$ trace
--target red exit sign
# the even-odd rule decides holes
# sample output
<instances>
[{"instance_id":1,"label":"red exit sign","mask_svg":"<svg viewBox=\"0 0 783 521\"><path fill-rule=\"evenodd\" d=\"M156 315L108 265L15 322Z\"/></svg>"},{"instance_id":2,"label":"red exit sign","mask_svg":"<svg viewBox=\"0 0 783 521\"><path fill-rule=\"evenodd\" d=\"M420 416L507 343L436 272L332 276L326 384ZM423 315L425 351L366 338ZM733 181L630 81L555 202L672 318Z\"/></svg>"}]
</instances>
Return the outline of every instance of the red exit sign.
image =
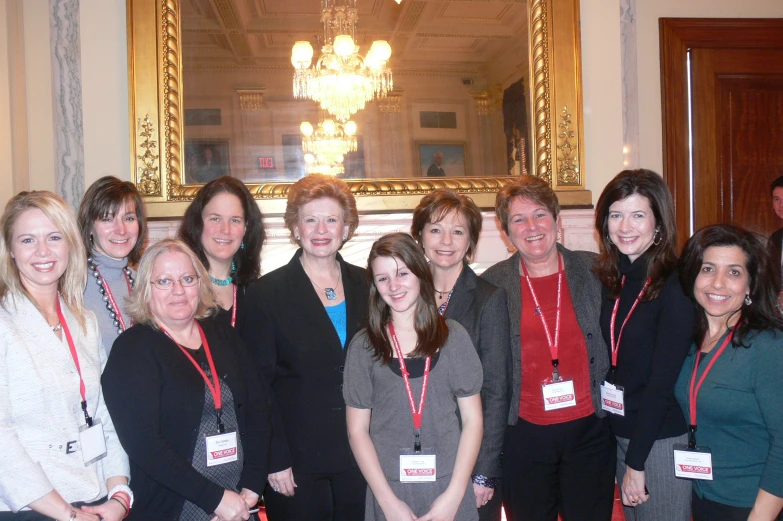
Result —
<instances>
[{"instance_id":1,"label":"red exit sign","mask_svg":"<svg viewBox=\"0 0 783 521\"><path fill-rule=\"evenodd\" d=\"M265 157L258 157L259 163L259 169L275 169L275 162L273 156L269 156Z\"/></svg>"}]
</instances>

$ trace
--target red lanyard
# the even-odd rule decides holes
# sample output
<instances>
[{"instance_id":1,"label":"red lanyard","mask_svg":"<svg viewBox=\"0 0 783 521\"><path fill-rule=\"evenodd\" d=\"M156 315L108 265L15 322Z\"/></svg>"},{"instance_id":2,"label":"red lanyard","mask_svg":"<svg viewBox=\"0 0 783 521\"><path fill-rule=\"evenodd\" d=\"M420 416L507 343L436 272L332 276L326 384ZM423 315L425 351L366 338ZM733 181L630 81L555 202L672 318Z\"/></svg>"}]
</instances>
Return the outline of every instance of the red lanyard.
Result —
<instances>
[{"instance_id":1,"label":"red lanyard","mask_svg":"<svg viewBox=\"0 0 783 521\"><path fill-rule=\"evenodd\" d=\"M527 269L524 261L521 262L526 280L528 284L535 306L542 323L548 342L553 365L556 373L559 362L558 358L561 310L561 292L563 273L562 259L558 256L558 279L557 302L556 315L555 336L553 341L551 334L545 319Z\"/></svg>"},{"instance_id":2,"label":"red lanyard","mask_svg":"<svg viewBox=\"0 0 783 521\"><path fill-rule=\"evenodd\" d=\"M81 406L84 413L86 422L89 427L92 427L93 421L87 411L86 392L86 387L83 379L76 347L61 308L60 302L58 297L57 304L57 309L58 317L64 333L76 368L79 375L80 387L80 394L82 399Z\"/></svg>"},{"instance_id":3,"label":"red lanyard","mask_svg":"<svg viewBox=\"0 0 783 521\"><path fill-rule=\"evenodd\" d=\"M392 341L398 357L399 364L407 394L413 420L415 441L414 448L415 452L421 452L420 437L420 431L429 378L431 358L427 357L425 361L421 393L418 409L416 407L413 393L403 354L396 336L393 325L390 321L388 325Z\"/></svg>"},{"instance_id":4,"label":"red lanyard","mask_svg":"<svg viewBox=\"0 0 783 521\"><path fill-rule=\"evenodd\" d=\"M214 363L209 344L199 323L196 323L201 340L212 376L212 382L207 376L205 372L197 361L193 357L187 349L173 339L173 338L162 326L161 329L181 350L190 361L202 377L211 393L214 401L218 419L218 428L220 433L223 433L225 429L221 417L222 401L220 381Z\"/></svg>"},{"instance_id":5,"label":"red lanyard","mask_svg":"<svg viewBox=\"0 0 783 521\"><path fill-rule=\"evenodd\" d=\"M715 363L728 345L732 341L736 328L729 332L729 333L724 341L717 350L705 369L700 379L696 383L696 376L698 369L701 356L701 351L697 352L695 363L690 382L689 393L689 402L690 424L691 436L693 439L696 428L697 397L701 386Z\"/></svg>"},{"instance_id":6,"label":"red lanyard","mask_svg":"<svg viewBox=\"0 0 783 521\"><path fill-rule=\"evenodd\" d=\"M236 327L237 305L237 285L233 285L233 300L232 309L231 326L235 328Z\"/></svg>"},{"instance_id":7,"label":"red lanyard","mask_svg":"<svg viewBox=\"0 0 783 521\"><path fill-rule=\"evenodd\" d=\"M645 282L635 301L624 320L619 332L619 336L615 339L615 331L617 314L620 302L620 298L619 296L615 302L611 316L610 327L610 337L612 360L612 368L616 368L619 347L622 337L624 329L626 325L650 283L651 279L648 278ZM624 287L626 277L623 276L621 284L621 288Z\"/></svg>"},{"instance_id":8,"label":"red lanyard","mask_svg":"<svg viewBox=\"0 0 783 521\"><path fill-rule=\"evenodd\" d=\"M102 282L102 285L111 304L118 320L123 331L127 330L122 314L109 285L105 278L100 273L96 265L95 271L99 276ZM128 289L128 294L132 295L132 287L127 274L123 269L123 271Z\"/></svg>"}]
</instances>

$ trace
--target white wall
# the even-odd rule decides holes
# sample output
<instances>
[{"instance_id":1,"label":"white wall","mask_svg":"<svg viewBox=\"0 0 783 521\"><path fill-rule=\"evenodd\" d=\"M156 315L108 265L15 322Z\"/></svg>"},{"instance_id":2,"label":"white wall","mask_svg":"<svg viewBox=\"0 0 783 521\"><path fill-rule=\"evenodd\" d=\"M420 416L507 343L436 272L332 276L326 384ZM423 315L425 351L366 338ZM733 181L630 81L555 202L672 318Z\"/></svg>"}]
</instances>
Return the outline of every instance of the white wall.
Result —
<instances>
[{"instance_id":1,"label":"white wall","mask_svg":"<svg viewBox=\"0 0 783 521\"><path fill-rule=\"evenodd\" d=\"M778 0L637 0L638 82L639 88L640 161L642 166L661 172L663 167L661 101L660 84L659 17L756 18L772 18L783 17L783 1Z\"/></svg>"}]
</instances>

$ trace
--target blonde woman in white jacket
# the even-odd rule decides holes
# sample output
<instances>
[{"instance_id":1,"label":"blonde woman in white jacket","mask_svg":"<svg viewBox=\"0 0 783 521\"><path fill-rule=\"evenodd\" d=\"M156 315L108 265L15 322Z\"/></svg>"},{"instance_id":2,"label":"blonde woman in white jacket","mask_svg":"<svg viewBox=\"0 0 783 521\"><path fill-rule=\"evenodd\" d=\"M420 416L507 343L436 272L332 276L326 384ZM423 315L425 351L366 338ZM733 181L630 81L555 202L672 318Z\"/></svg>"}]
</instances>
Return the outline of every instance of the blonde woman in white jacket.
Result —
<instances>
[{"instance_id":1,"label":"blonde woman in white jacket","mask_svg":"<svg viewBox=\"0 0 783 521\"><path fill-rule=\"evenodd\" d=\"M127 515L132 503L132 492L128 486L129 466L102 397L100 378L105 357L95 315L83 307L83 294L86 278L85 255L74 216L65 201L51 192L21 192L9 202L0 221L0 445L4 454L0 467L0 521L73 521L119 521Z\"/></svg>"}]
</instances>

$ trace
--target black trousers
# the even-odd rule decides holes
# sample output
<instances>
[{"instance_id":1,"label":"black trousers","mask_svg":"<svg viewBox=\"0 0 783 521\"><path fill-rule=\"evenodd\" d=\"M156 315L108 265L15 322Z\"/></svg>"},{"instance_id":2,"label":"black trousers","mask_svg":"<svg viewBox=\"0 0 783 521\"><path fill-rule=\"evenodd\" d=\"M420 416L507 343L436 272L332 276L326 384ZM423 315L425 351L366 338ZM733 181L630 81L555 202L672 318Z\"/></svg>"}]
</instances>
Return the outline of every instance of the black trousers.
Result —
<instances>
[{"instance_id":1,"label":"black trousers","mask_svg":"<svg viewBox=\"0 0 783 521\"><path fill-rule=\"evenodd\" d=\"M508 521L557 521L558 513L562 515L564 521L611 521L615 480L616 442L607 420L591 415L584 418L560 424L544 426L532 424L520 418L515 426L509 426L506 432L503 454L503 503Z\"/></svg>"},{"instance_id":2,"label":"black trousers","mask_svg":"<svg viewBox=\"0 0 783 521\"><path fill-rule=\"evenodd\" d=\"M322 474L294 472L294 480L297 486L293 497L287 497L273 491L267 483L264 493L264 500L268 521L364 521L364 515L367 484L358 468L352 468L339 473L326 473Z\"/></svg>"},{"instance_id":3,"label":"black trousers","mask_svg":"<svg viewBox=\"0 0 783 521\"><path fill-rule=\"evenodd\" d=\"M747 521L752 508L747 508L731 506L706 499L699 498L694 490L692 493L692 513L694 521ZM775 519L778 521L783 521L783 512Z\"/></svg>"}]
</instances>

